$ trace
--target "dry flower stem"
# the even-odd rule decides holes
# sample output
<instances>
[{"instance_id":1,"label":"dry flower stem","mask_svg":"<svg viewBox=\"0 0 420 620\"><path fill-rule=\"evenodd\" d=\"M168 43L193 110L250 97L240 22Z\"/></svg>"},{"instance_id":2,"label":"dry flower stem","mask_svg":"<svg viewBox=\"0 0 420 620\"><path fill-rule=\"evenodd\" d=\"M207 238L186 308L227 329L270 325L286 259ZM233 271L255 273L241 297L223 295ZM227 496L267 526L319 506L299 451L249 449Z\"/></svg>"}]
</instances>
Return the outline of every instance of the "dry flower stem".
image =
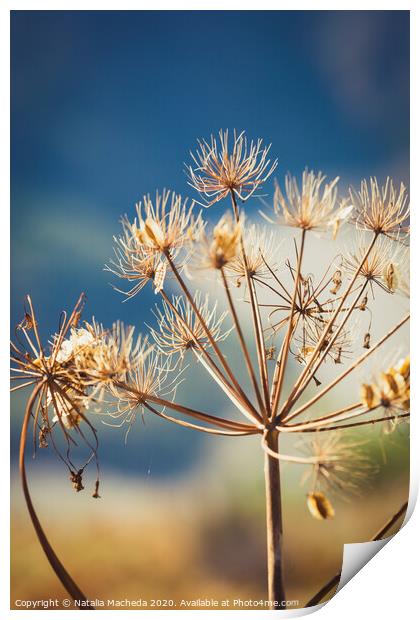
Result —
<instances>
[{"instance_id":1,"label":"dry flower stem","mask_svg":"<svg viewBox=\"0 0 420 620\"><path fill-rule=\"evenodd\" d=\"M362 363L377 349L389 338L403 325L409 320L411 314L408 314L390 330L376 343L338 376L329 384L326 386L317 394L295 411L288 415L283 421L285 424L307 409L320 399L339 383L357 367Z\"/></svg>"},{"instance_id":2,"label":"dry flower stem","mask_svg":"<svg viewBox=\"0 0 420 620\"><path fill-rule=\"evenodd\" d=\"M275 385L274 393L274 397L272 405L272 419L276 416L284 378L288 355L289 348L294 326L294 315L301 271L305 240L306 230L303 229L301 233L301 240L298 258L291 308L287 331L280 353L281 358L276 369L273 381L273 385Z\"/></svg>"},{"instance_id":3,"label":"dry flower stem","mask_svg":"<svg viewBox=\"0 0 420 620\"><path fill-rule=\"evenodd\" d=\"M190 293L171 258L168 252L164 254L178 282L186 297L202 326L215 352L223 367L239 394L250 409L250 412L256 421L261 422L261 418L258 414L254 413L255 410L236 379L230 367L219 348L201 315Z\"/></svg>"},{"instance_id":4,"label":"dry flower stem","mask_svg":"<svg viewBox=\"0 0 420 620\"><path fill-rule=\"evenodd\" d=\"M351 424L338 425L309 429L300 429L296 432L314 432L333 431L337 431L350 428L355 428L361 426L369 425L373 425L380 422L390 421L394 421L410 417L410 413L403 413L397 415L371 419L372 420L366 420L359 422L349 423ZM283 432L285 427L282 427Z\"/></svg>"},{"instance_id":5,"label":"dry flower stem","mask_svg":"<svg viewBox=\"0 0 420 620\"><path fill-rule=\"evenodd\" d=\"M229 285L227 281L225 272L223 266L220 271L229 306L237 333L240 344L245 360L248 371L260 409L261 411L264 407L260 392L250 356L246 344L232 297Z\"/></svg>"},{"instance_id":6,"label":"dry flower stem","mask_svg":"<svg viewBox=\"0 0 420 620\"><path fill-rule=\"evenodd\" d=\"M281 603L286 601L286 596L284 582L282 560L282 548L283 534L282 517L281 494L281 483L279 461L270 454L265 451L264 461L266 501L267 548L268 584L268 592L269 600L273 603ZM266 437L266 441L268 448L278 454L279 436L278 431L270 431Z\"/></svg>"},{"instance_id":7,"label":"dry flower stem","mask_svg":"<svg viewBox=\"0 0 420 620\"><path fill-rule=\"evenodd\" d=\"M42 548L50 564L58 578L70 596L76 601L84 601L86 604L86 609L95 609L88 602L86 597L66 570L56 555L47 538L41 525L32 502L27 481L25 463L25 450L28 426L32 411L33 406L40 391L44 386L41 382L33 391L27 402L21 433L19 456L19 464L22 486L25 500L32 523Z\"/></svg>"},{"instance_id":8,"label":"dry flower stem","mask_svg":"<svg viewBox=\"0 0 420 620\"><path fill-rule=\"evenodd\" d=\"M265 402L265 409L262 413L265 420L269 419L270 413L270 402L268 374L265 353L264 335L255 288L249 273L248 263L245 250L243 236L241 233L240 240L240 246L250 298L253 323L258 360L261 384ZM234 192L230 191L232 206L236 222L240 222L239 212Z\"/></svg>"},{"instance_id":9,"label":"dry flower stem","mask_svg":"<svg viewBox=\"0 0 420 620\"><path fill-rule=\"evenodd\" d=\"M375 233L372 240L367 249L362 259L338 305L327 324L319 340L319 341L300 376L297 380L294 387L284 405L283 404L281 415L287 414L290 410L291 406L296 402L305 388L300 388L309 374L309 381L304 385L308 385L314 374L312 367L324 343L324 339L328 334L336 319L346 299L350 293L362 267L369 255L378 237L378 233Z\"/></svg>"}]
</instances>

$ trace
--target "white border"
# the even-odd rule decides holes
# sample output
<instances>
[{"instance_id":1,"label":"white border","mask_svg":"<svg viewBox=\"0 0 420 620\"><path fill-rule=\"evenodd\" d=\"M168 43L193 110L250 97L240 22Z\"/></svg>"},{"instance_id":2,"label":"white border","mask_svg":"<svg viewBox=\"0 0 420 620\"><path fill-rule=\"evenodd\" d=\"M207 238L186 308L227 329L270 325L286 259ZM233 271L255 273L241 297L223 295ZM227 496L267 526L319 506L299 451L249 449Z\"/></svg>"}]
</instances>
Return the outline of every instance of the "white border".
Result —
<instances>
[{"instance_id":1,"label":"white border","mask_svg":"<svg viewBox=\"0 0 420 620\"><path fill-rule=\"evenodd\" d=\"M375 613L385 620L397 616L410 618L417 606L418 572L417 552L412 547L419 543L420 515L418 509L403 532L397 535L382 553L371 561L352 581L352 587L348 587L317 613L320 620L353 618L356 610L366 617ZM0 127L2 139L0 155L1 169L0 190L2 194L2 216L0 258L6 280L2 291L9 290L9 271L5 270L9 262L9 216L7 207L10 203L9 133L10 127L9 85L10 81L9 62L10 39L9 10L91 10L138 10L151 8L149 3L132 0L121 0L118 4L109 0L98 0L65 2L61 0L37 2L26 0L11 2L5 0L0 8L0 41L1 51L0 68L2 87ZM367 3L355 0L351 3L317 2L303 1L261 2L256 6L248 0L200 2L167 2L159 1L153 3L153 9L166 10L227 10L411 10L411 136L420 135L417 109L420 109L418 93L420 70L419 17L413 2L393 2L385 0ZM8 366L4 353L2 359L3 422L0 437L0 495L2 503L0 537L1 550L8 549L9 543L9 499L9 463ZM412 262L414 267L412 306L415 310L420 299L416 281L420 263L418 210L419 198L419 170L418 141L411 146L411 163L414 173L411 180L411 201L413 208ZM142 618L178 617L235 618L261 618L261 611L182 611L140 611ZM5 586L10 580L8 554L3 552L1 556L0 577L2 584L0 606L1 618L22 617L32 617L32 611L9 611L9 588ZM420 450L411 449L410 512L417 494ZM0 306L2 352L8 348L9 310L4 301ZM413 396L412 446L416 446L419 435L418 398L415 389ZM414 343L420 343L419 329L415 320L412 324L412 367L419 368L419 355ZM87 612L55 611L53 617L82 618ZM274 616L304 614L304 609L289 612L263 611L264 615ZM118 611L119 616L140 616L138 611ZM113 612L97 610L96 615L105 615ZM35 615L40 618L41 611Z\"/></svg>"}]
</instances>

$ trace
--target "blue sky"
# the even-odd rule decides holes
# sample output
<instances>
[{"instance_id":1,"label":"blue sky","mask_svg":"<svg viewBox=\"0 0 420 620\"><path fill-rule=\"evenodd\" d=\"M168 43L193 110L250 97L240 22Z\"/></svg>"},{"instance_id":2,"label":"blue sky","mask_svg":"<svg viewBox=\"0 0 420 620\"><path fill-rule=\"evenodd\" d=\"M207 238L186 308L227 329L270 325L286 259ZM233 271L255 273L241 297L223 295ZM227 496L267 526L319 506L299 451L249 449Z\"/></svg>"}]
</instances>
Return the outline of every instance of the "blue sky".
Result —
<instances>
[{"instance_id":1,"label":"blue sky","mask_svg":"<svg viewBox=\"0 0 420 620\"><path fill-rule=\"evenodd\" d=\"M12 100L12 324L22 319L23 295L30 292L38 310L39 326L45 338L57 328L60 311L74 303L82 289L88 293L87 318L93 314L107 326L117 318L137 324L150 319L150 306L157 300L150 290L125 305L108 284L113 279L102 267L112 254L112 235L119 232L118 218L126 212L134 214L134 204L144 194L166 186L193 197L182 168L197 137L206 137L224 127L245 129L249 136L271 142L273 156L279 158L278 179L288 171L299 174L306 165L343 178L343 188L369 174L409 181L409 12L66 12L21 11L11 13ZM155 467L178 467L193 457L207 439L186 433L160 433L154 444L147 439L149 431L139 424L141 443L129 443L128 451L108 449L108 462L120 467L141 466L146 472L152 460ZM224 206L218 205L205 214L217 218ZM248 202L247 211L258 210L259 202ZM273 191L271 180L266 189L268 201Z\"/></svg>"},{"instance_id":2,"label":"blue sky","mask_svg":"<svg viewBox=\"0 0 420 620\"><path fill-rule=\"evenodd\" d=\"M279 158L278 178L288 170L298 174L306 165L355 183L363 176L392 174L399 180L408 181L409 132L409 12L229 12L141 12L21 11L12 13L12 231L13 321L20 316L23 296L28 290L41 308L48 330L63 305L70 304L82 288L89 293L89 310L108 322L122 314L128 320L138 316L138 304L125 304L107 287L110 277L101 267L111 254L112 235L119 230L118 219L124 212L133 212L134 204L143 194L165 186L190 195L182 165L198 137L206 136L222 127L245 129L251 137L261 137L272 143L272 154Z\"/></svg>"}]
</instances>

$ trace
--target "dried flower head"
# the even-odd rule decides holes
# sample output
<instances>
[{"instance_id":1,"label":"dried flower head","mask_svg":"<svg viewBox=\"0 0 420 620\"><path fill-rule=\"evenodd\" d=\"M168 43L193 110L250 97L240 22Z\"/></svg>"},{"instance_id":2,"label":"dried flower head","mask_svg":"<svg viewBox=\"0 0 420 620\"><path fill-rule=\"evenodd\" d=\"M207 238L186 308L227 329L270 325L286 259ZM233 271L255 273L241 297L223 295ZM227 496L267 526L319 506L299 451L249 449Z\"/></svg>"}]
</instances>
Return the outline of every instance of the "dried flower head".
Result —
<instances>
[{"instance_id":1,"label":"dried flower head","mask_svg":"<svg viewBox=\"0 0 420 620\"><path fill-rule=\"evenodd\" d=\"M337 186L339 178L337 176L331 183L325 183L326 177L320 171L317 175L312 171L304 170L302 177L302 183L300 189L297 179L288 174L285 180L285 196L282 192L280 186L276 183L274 198L274 212L278 220L288 225L306 230L324 230L329 227L333 229L334 237L337 233L340 223L350 215L350 207L344 202L338 205L337 197L338 191Z\"/></svg>"},{"instance_id":2,"label":"dried flower head","mask_svg":"<svg viewBox=\"0 0 420 620\"><path fill-rule=\"evenodd\" d=\"M350 188L350 196L353 206L352 220L358 228L372 231L376 233L399 239L404 234L409 233L408 222L410 210L406 188L402 182L398 191L395 187L392 180L388 177L384 186L380 187L376 178L370 178L370 185L367 180L362 180L360 191Z\"/></svg>"},{"instance_id":3,"label":"dried flower head","mask_svg":"<svg viewBox=\"0 0 420 620\"><path fill-rule=\"evenodd\" d=\"M129 425L128 432L138 412L142 413L145 408L152 408L152 402L160 397L173 397L179 382L179 372L173 375L174 369L170 356L157 352L154 347L150 346L146 336L143 348L144 354L138 357L136 365L130 369L124 382L114 382L111 387L111 392L116 400L114 410L108 411L107 415L114 419L120 419L118 427L125 423Z\"/></svg>"},{"instance_id":4,"label":"dried flower head","mask_svg":"<svg viewBox=\"0 0 420 620\"><path fill-rule=\"evenodd\" d=\"M193 206L187 207L187 200L183 200L181 196L164 189L161 195L157 190L154 202L149 195L143 197L143 202L136 205L138 222L136 218L132 226L132 234L146 254L171 253L173 258L180 249L186 246L200 235L203 227L203 223L200 212L195 218L193 211Z\"/></svg>"},{"instance_id":5,"label":"dried flower head","mask_svg":"<svg viewBox=\"0 0 420 620\"><path fill-rule=\"evenodd\" d=\"M321 438L317 432L314 437L302 446L302 452L313 461L302 478L302 484L309 481L312 492L332 492L347 495L359 491L361 485L375 469L369 457L362 449L363 442L350 441L337 433L333 433Z\"/></svg>"},{"instance_id":6,"label":"dried flower head","mask_svg":"<svg viewBox=\"0 0 420 620\"><path fill-rule=\"evenodd\" d=\"M115 244L114 251L114 257L109 264L105 266L106 270L134 285L127 291L122 291L116 287L114 287L118 292L122 292L127 298L131 298L141 291L148 282L153 282L155 293L162 291L165 280L167 271L166 264L159 253L150 253L144 246L139 237L135 232L138 229L136 223L131 224L126 215L122 220L123 234L118 237L114 237Z\"/></svg>"},{"instance_id":7,"label":"dried flower head","mask_svg":"<svg viewBox=\"0 0 420 620\"><path fill-rule=\"evenodd\" d=\"M378 286L383 290L389 293L401 292L407 295L408 291L407 277L408 269L408 249L401 245L397 244L385 237L379 238L364 260L369 245L363 237L360 237L358 242L353 249L347 252L344 256L342 262L342 268L351 278L358 270L358 278L367 280L372 288L373 284Z\"/></svg>"},{"instance_id":8,"label":"dried flower head","mask_svg":"<svg viewBox=\"0 0 420 620\"><path fill-rule=\"evenodd\" d=\"M409 412L410 408L410 357L408 356L380 374L373 382L361 384L361 400L364 406L369 410L373 410L379 407L383 408L389 416L395 419L390 420L386 428L388 432L394 429L399 420L398 419L399 414Z\"/></svg>"},{"instance_id":9,"label":"dried flower head","mask_svg":"<svg viewBox=\"0 0 420 620\"><path fill-rule=\"evenodd\" d=\"M342 329L336 337L337 327L330 328L326 336L322 337L325 327L325 320L319 318L306 324L306 328L301 335L297 339L301 346L296 357L299 362L304 363L311 357L318 343L322 341L320 348L321 353L328 350L325 359L329 359L336 364L340 364L351 355L352 338L349 331Z\"/></svg>"},{"instance_id":10,"label":"dried flower head","mask_svg":"<svg viewBox=\"0 0 420 620\"><path fill-rule=\"evenodd\" d=\"M165 354L179 354L183 356L187 350L197 351L199 347L207 347L210 342L201 322L187 300L181 296L172 296L172 302L163 300L163 310L157 307L155 313L158 323L159 330L152 329L151 332L159 351ZM198 290L194 296L194 302L201 316L216 342L225 340L232 329L223 330L223 324L227 315L227 311L217 314L217 302L210 306L209 295L202 295Z\"/></svg>"},{"instance_id":11,"label":"dried flower head","mask_svg":"<svg viewBox=\"0 0 420 620\"><path fill-rule=\"evenodd\" d=\"M243 217L239 222L235 221L231 213L229 211L221 217L219 221L214 227L211 234L202 233L199 245L196 249L196 265L200 267L216 269L221 269L232 263L239 254L242 231Z\"/></svg>"},{"instance_id":12,"label":"dried flower head","mask_svg":"<svg viewBox=\"0 0 420 620\"><path fill-rule=\"evenodd\" d=\"M236 129L233 133L233 144L230 143L228 130L219 131L219 140L212 135L209 142L202 140L198 140L199 147L195 154L191 153L195 167L188 166L189 185L198 191L204 198L206 202L205 206L210 206L233 192L240 200L245 201L253 195L255 191L261 187L277 166L277 159L273 163L267 158L271 145L264 147L261 139L248 143L245 132L237 134Z\"/></svg>"},{"instance_id":13,"label":"dried flower head","mask_svg":"<svg viewBox=\"0 0 420 620\"><path fill-rule=\"evenodd\" d=\"M276 262L274 258L279 249L280 244L275 235L273 230L268 231L267 229L253 223L251 226L245 228L244 237L244 247L246 260L249 276L257 280L262 280L271 279L273 272L276 268ZM228 274L237 279L237 285L239 286L242 279L246 279L246 267L241 253L237 253L233 260L228 264Z\"/></svg>"},{"instance_id":14,"label":"dried flower head","mask_svg":"<svg viewBox=\"0 0 420 620\"><path fill-rule=\"evenodd\" d=\"M59 332L52 339L47 347L42 346L31 298L27 297L29 309L25 313L27 319L18 326L16 343L12 343L12 380L19 383L13 390L33 386L33 396L32 413L34 420L34 446L35 448L38 434L41 447L48 447L48 437L51 437L51 446L72 473L78 470L80 479L84 468L93 458L97 461L97 447L98 443L96 431L85 414L94 396L81 376L78 367L78 356L84 347L93 345L92 335L86 330L73 327L79 322L84 302L82 294L70 315L62 314ZM77 444L72 434L76 435L81 442L88 448L90 454L82 467L74 468L72 450ZM53 436L54 428L60 428L66 446L63 451ZM89 429L92 439L81 429L82 422ZM95 388L92 382L90 387Z\"/></svg>"}]
</instances>

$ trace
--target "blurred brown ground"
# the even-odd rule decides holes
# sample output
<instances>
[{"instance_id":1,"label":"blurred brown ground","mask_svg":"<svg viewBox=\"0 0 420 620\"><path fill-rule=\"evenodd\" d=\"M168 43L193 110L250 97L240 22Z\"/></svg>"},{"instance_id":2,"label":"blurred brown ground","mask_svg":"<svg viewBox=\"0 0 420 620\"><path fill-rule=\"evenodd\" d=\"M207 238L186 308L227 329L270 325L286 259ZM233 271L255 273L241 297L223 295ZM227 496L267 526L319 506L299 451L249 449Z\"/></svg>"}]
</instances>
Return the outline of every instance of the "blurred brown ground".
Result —
<instances>
[{"instance_id":1,"label":"blurred brown ground","mask_svg":"<svg viewBox=\"0 0 420 620\"><path fill-rule=\"evenodd\" d=\"M258 446L249 442L244 450L231 443L219 443L212 454L203 456L203 463L194 474L163 482L151 476L146 482L106 475L101 490L102 500L92 500L89 487L82 493L75 495L59 466L54 474L38 468L36 462L29 467L35 505L52 543L64 564L90 599L185 599L210 598L221 600L226 598L265 599L265 523L261 452ZM374 454L382 467L359 496L334 499L336 518L327 522L316 521L308 513L305 503L305 490L299 482L301 472L288 465L284 469L283 501L284 505L285 552L284 560L288 598L299 600L302 606L334 574L341 569L343 542L365 542L398 510L408 495L408 454L406 437L388 441L386 463L378 452ZM43 555L25 510L17 479L12 484L11 578L11 607L15 608L16 599L34 600L65 597L65 593Z\"/></svg>"}]
</instances>

